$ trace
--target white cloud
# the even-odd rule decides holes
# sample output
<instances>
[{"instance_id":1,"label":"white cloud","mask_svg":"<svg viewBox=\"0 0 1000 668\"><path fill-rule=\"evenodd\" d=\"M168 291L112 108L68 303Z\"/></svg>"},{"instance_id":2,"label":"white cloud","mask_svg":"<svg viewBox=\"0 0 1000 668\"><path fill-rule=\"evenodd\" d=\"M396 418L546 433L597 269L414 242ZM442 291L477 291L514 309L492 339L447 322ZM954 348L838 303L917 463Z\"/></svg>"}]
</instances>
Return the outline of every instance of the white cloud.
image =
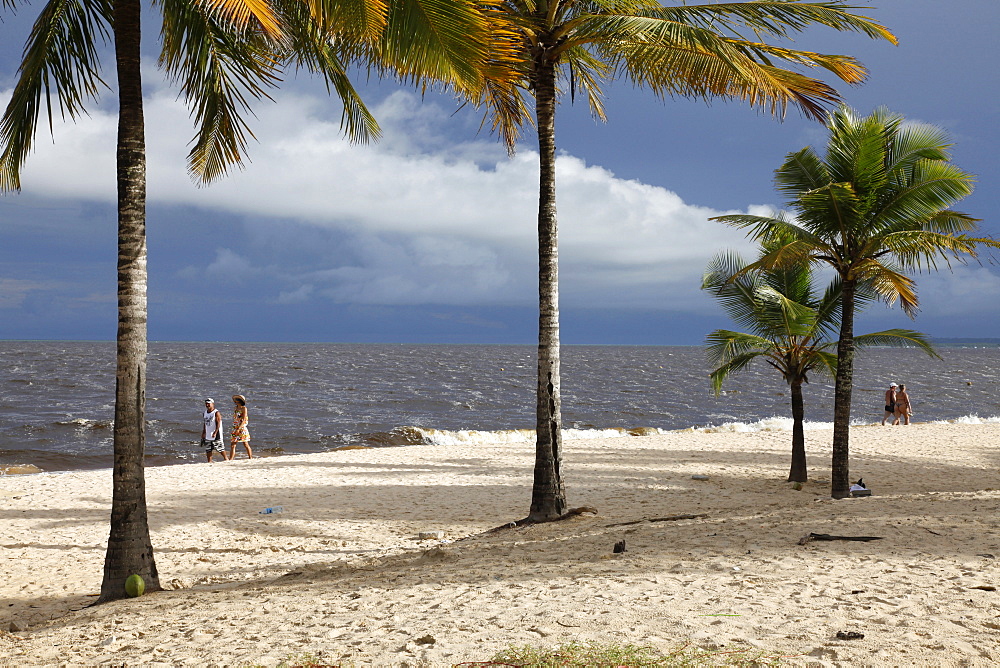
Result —
<instances>
[{"instance_id":1,"label":"white cloud","mask_svg":"<svg viewBox=\"0 0 1000 668\"><path fill-rule=\"evenodd\" d=\"M200 273L212 280L269 277L271 290L263 299L285 301L332 299L340 302L370 304L533 304L536 298L538 156L525 145L513 159L491 138L457 142L449 138L449 113L409 92L394 92L374 110L384 129L384 141L370 146L353 146L341 137L337 105L327 99L282 92L278 104L260 105L253 127L259 143L250 145L252 163L208 188L197 188L184 171L186 151L193 131L188 113L172 89L151 89L146 105L149 202L199 207L207 218L215 213L264 220L306 236L315 228L336 232L349 257L319 268L273 263L230 241L208 267L183 271L189 279ZM557 172L562 294L566 305L715 310L714 304L697 287L709 256L724 248L749 248L742 233L706 219L724 212L686 203L676 194L663 188L625 179L571 155L560 155ZM56 145L40 145L24 174L25 189L44 196L114 201L114 121L112 114L99 110L73 126L57 127ZM255 234L248 225L248 242Z\"/></svg>"},{"instance_id":2,"label":"white cloud","mask_svg":"<svg viewBox=\"0 0 1000 668\"><path fill-rule=\"evenodd\" d=\"M956 265L949 271L946 267L937 272L914 275L921 312L938 316L950 316L965 315L989 308L1000 300L1000 277L982 265Z\"/></svg>"}]
</instances>

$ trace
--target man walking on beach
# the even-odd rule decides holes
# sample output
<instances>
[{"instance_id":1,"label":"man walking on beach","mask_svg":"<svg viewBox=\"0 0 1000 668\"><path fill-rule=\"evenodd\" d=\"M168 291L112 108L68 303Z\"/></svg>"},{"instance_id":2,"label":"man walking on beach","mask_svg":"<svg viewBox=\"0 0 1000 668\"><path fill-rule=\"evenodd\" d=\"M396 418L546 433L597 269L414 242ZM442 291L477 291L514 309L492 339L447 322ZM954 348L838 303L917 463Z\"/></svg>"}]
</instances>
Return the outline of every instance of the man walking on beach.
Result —
<instances>
[{"instance_id":1,"label":"man walking on beach","mask_svg":"<svg viewBox=\"0 0 1000 668\"><path fill-rule=\"evenodd\" d=\"M229 459L226 454L223 443L221 413L216 409L212 397L205 399L205 411L203 415L203 427L201 439L201 444L206 450L207 462L211 463L216 452L221 453L225 462Z\"/></svg>"},{"instance_id":2,"label":"man walking on beach","mask_svg":"<svg viewBox=\"0 0 1000 668\"><path fill-rule=\"evenodd\" d=\"M885 414L880 424L885 427L887 419L894 417L896 400L897 384L893 381L885 393L885 399L884 406Z\"/></svg>"}]
</instances>

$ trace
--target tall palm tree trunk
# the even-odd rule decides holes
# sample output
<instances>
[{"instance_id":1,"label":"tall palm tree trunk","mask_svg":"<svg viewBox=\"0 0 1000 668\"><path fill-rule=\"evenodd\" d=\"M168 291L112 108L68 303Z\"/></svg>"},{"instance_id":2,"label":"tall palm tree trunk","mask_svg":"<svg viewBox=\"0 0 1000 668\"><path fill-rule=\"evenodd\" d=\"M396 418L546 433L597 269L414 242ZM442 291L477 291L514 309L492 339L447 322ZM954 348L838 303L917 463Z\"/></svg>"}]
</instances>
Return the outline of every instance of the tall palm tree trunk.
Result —
<instances>
[{"instance_id":1,"label":"tall palm tree trunk","mask_svg":"<svg viewBox=\"0 0 1000 668\"><path fill-rule=\"evenodd\" d=\"M832 497L838 499L848 497L850 493L849 454L849 438L853 377L853 364L855 351L853 329L855 309L855 299L856 283L853 279L845 279L843 283L842 302L842 319L837 353L838 363L835 379L834 426L832 449L831 474L832 481L831 492Z\"/></svg>"},{"instance_id":2,"label":"tall palm tree trunk","mask_svg":"<svg viewBox=\"0 0 1000 668\"><path fill-rule=\"evenodd\" d=\"M147 591L160 589L148 527L143 463L145 392L147 348L147 258L145 224L146 172L140 52L140 19L141 3L137 0L114 0L114 32L120 103L117 158L118 202L118 315L112 512L100 602L126 597L124 582L131 574L138 574L144 579Z\"/></svg>"},{"instance_id":3,"label":"tall palm tree trunk","mask_svg":"<svg viewBox=\"0 0 1000 668\"><path fill-rule=\"evenodd\" d=\"M536 422L536 455L531 504L528 521L549 521L562 516L566 510L565 491L561 476L562 445L561 430L560 351L558 296L558 235L555 188L555 137L556 75L554 66L542 55L536 57L534 87L540 159L540 179L538 225L539 247L539 332Z\"/></svg>"},{"instance_id":4,"label":"tall palm tree trunk","mask_svg":"<svg viewBox=\"0 0 1000 668\"><path fill-rule=\"evenodd\" d=\"M804 432L804 405L802 391L802 381L793 381L790 386L791 392L791 407L793 419L792 442L792 453L790 470L787 482L808 482Z\"/></svg>"}]
</instances>

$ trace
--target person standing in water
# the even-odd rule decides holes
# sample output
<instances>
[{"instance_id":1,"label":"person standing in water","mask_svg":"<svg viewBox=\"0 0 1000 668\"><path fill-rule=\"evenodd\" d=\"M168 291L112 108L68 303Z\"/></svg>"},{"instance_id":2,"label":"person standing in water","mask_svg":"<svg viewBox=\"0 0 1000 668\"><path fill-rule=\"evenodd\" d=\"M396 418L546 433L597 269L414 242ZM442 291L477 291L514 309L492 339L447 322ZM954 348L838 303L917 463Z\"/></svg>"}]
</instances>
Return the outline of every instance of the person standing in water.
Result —
<instances>
[{"instance_id":1,"label":"person standing in water","mask_svg":"<svg viewBox=\"0 0 1000 668\"><path fill-rule=\"evenodd\" d=\"M895 404L895 418L892 425L899 425L902 418L902 425L910 425L911 406L908 394L905 384L900 384L896 393Z\"/></svg>"},{"instance_id":2,"label":"person standing in water","mask_svg":"<svg viewBox=\"0 0 1000 668\"><path fill-rule=\"evenodd\" d=\"M884 409L885 413L881 422L881 426L885 426L888 419L894 416L895 412L896 394L898 385L894 382L889 385L889 389L885 391Z\"/></svg>"},{"instance_id":3,"label":"person standing in water","mask_svg":"<svg viewBox=\"0 0 1000 668\"><path fill-rule=\"evenodd\" d=\"M229 460L224 448L221 413L216 409L212 397L205 399L205 411L203 415L203 427L201 437L201 444L206 450L207 461L211 463L216 452L220 453L225 461Z\"/></svg>"},{"instance_id":4,"label":"person standing in water","mask_svg":"<svg viewBox=\"0 0 1000 668\"><path fill-rule=\"evenodd\" d=\"M236 454L236 449L237 443L242 443L247 453L248 459L253 459L252 451L250 445L250 435L248 429L248 410L246 406L246 398L242 395L233 395L234 406L233 423L233 430L231 436L230 454L229 459L234 461Z\"/></svg>"}]
</instances>

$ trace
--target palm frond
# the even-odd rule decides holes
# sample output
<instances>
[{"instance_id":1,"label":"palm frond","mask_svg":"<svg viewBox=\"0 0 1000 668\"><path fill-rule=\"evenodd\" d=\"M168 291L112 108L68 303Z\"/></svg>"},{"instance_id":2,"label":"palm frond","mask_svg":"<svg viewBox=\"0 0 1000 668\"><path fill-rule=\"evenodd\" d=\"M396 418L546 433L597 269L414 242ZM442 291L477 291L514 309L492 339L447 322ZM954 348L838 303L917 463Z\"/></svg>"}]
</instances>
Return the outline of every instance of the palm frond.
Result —
<instances>
[{"instance_id":1,"label":"palm frond","mask_svg":"<svg viewBox=\"0 0 1000 668\"><path fill-rule=\"evenodd\" d=\"M599 120L606 121L606 116L601 83L608 73L608 66L589 51L581 46L577 46L566 51L564 56L565 66L571 73L571 80L570 91L572 96L575 92L576 87L581 88L587 97L588 102L592 115Z\"/></svg>"},{"instance_id":2,"label":"palm frond","mask_svg":"<svg viewBox=\"0 0 1000 668\"><path fill-rule=\"evenodd\" d=\"M725 378L746 368L753 360L768 354L770 343L765 339L756 338L746 334L724 330L717 330L709 334L706 340L708 344L706 351L711 364L715 367L710 375L714 392L718 395Z\"/></svg>"},{"instance_id":3,"label":"palm frond","mask_svg":"<svg viewBox=\"0 0 1000 668\"><path fill-rule=\"evenodd\" d=\"M879 346L908 347L916 347L922 350L930 356L938 359L942 359L924 334L913 330L896 328L857 336L854 340L856 346L860 347Z\"/></svg>"},{"instance_id":4,"label":"palm frond","mask_svg":"<svg viewBox=\"0 0 1000 668\"><path fill-rule=\"evenodd\" d=\"M844 279L863 283L888 304L892 304L898 299L904 311L911 317L915 317L919 304L913 279L889 267L875 259L866 258L857 260L854 264L851 271Z\"/></svg>"},{"instance_id":5,"label":"palm frond","mask_svg":"<svg viewBox=\"0 0 1000 668\"><path fill-rule=\"evenodd\" d=\"M805 304L800 303L771 287L762 287L757 292L756 297L761 306L758 312L759 323L772 339L780 337L790 339L807 339L815 334L817 318L815 309Z\"/></svg>"},{"instance_id":6,"label":"palm frond","mask_svg":"<svg viewBox=\"0 0 1000 668\"><path fill-rule=\"evenodd\" d=\"M483 67L514 35L499 35L509 30L496 16L491 20L474 4L460 0L394 0L389 6L387 24L377 44L376 54L382 67L390 68L401 80L413 83L432 81L453 83L461 89L478 91L483 83Z\"/></svg>"},{"instance_id":7,"label":"palm frond","mask_svg":"<svg viewBox=\"0 0 1000 668\"><path fill-rule=\"evenodd\" d=\"M220 23L214 13L205 12L203 6L183 0L161 0L163 18L161 64L170 77L180 84L182 95L191 106L198 126L194 144L189 154L189 172L198 182L207 183L225 174L231 166L240 165L244 158L248 137L254 136L243 114L250 113L250 99L268 98L267 89L275 87L279 81L277 57L271 41L263 31L252 25L238 31L231 25Z\"/></svg>"},{"instance_id":8,"label":"palm frond","mask_svg":"<svg viewBox=\"0 0 1000 668\"><path fill-rule=\"evenodd\" d=\"M837 354L821 349L814 350L813 361L810 370L819 370L825 375L831 377L835 377L838 364ZM827 345L831 347L836 345L836 341L830 341Z\"/></svg>"},{"instance_id":9,"label":"palm frond","mask_svg":"<svg viewBox=\"0 0 1000 668\"><path fill-rule=\"evenodd\" d=\"M20 169L31 150L41 109L46 109L51 133L53 118L52 92L54 91L61 116L75 119L84 112L84 103L87 98L96 99L100 87L107 87L100 77L99 46L109 42L113 11L110 0L50 0L44 6L29 35L13 93L0 122L0 191L20 190Z\"/></svg>"},{"instance_id":10,"label":"palm frond","mask_svg":"<svg viewBox=\"0 0 1000 668\"><path fill-rule=\"evenodd\" d=\"M716 29L722 28L736 32L746 27L757 33L783 37L805 30L816 25L823 25L839 31L857 32L875 39L882 39L897 44L895 36L884 26L867 17L852 13L857 7L841 1L813 2L791 2L787 0L764 1L758 0L754 2L735 2L694 5L685 4L662 8L658 13L669 19Z\"/></svg>"},{"instance_id":11,"label":"palm frond","mask_svg":"<svg viewBox=\"0 0 1000 668\"><path fill-rule=\"evenodd\" d=\"M873 211L873 218L882 226L893 229L914 229L972 193L974 187L975 177L948 163L937 161L921 160L909 166L904 175L897 174L896 180L888 194Z\"/></svg>"},{"instance_id":12,"label":"palm frond","mask_svg":"<svg viewBox=\"0 0 1000 668\"><path fill-rule=\"evenodd\" d=\"M389 0L307 0L303 2L296 0L278 0L281 4L281 15L304 13L311 17L316 30L338 46L349 45L368 45L377 41L386 27L389 11Z\"/></svg>"},{"instance_id":13,"label":"palm frond","mask_svg":"<svg viewBox=\"0 0 1000 668\"><path fill-rule=\"evenodd\" d=\"M377 122L364 103L347 74L348 63L370 52L371 32L380 28L378 18L360 8L343 16L318 15L304 4L294 0L281 6L285 38L276 46L282 62L321 76L329 92L335 92L342 105L341 126L350 141L363 144L379 139L381 132ZM343 3L349 9L352 3Z\"/></svg>"},{"instance_id":14,"label":"palm frond","mask_svg":"<svg viewBox=\"0 0 1000 668\"><path fill-rule=\"evenodd\" d=\"M807 116L821 118L828 105L840 100L835 90L823 82L784 67L773 66L772 60L785 60L788 64L823 68L848 81L860 81L863 68L852 58L795 50L723 36L712 30L643 16L594 15L578 23L559 50L590 42L616 70L660 96L677 96L697 98L727 97L744 100L752 106L768 108L773 115L784 115L787 104L795 104Z\"/></svg>"},{"instance_id":15,"label":"palm frond","mask_svg":"<svg viewBox=\"0 0 1000 668\"><path fill-rule=\"evenodd\" d=\"M280 39L282 32L278 18L267 0L199 0L199 4L207 15L211 16L213 21L227 30L238 33L253 25L257 27L271 39Z\"/></svg>"}]
</instances>

